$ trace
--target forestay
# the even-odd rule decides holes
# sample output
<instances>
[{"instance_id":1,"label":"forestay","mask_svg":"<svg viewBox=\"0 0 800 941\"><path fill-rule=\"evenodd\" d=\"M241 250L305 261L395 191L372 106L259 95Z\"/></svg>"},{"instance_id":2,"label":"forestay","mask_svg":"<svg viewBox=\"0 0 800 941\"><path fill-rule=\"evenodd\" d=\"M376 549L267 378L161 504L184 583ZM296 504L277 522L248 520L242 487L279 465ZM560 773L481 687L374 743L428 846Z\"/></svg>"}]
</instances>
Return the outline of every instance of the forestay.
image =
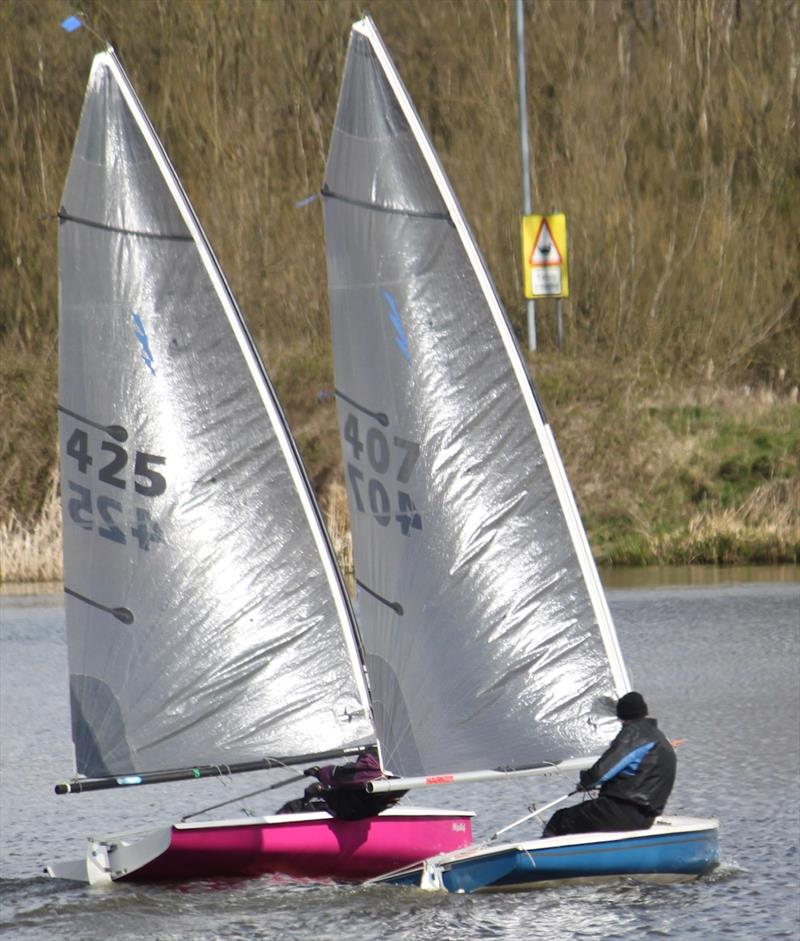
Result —
<instances>
[{"instance_id":1,"label":"forestay","mask_svg":"<svg viewBox=\"0 0 800 941\"><path fill-rule=\"evenodd\" d=\"M328 754L375 736L348 601L309 486L275 397L230 291L170 163L118 61L109 50L94 59L60 214L60 424L65 580L73 735L78 773L91 776L119 775L207 763L225 766L276 755Z\"/></svg>"},{"instance_id":2,"label":"forestay","mask_svg":"<svg viewBox=\"0 0 800 941\"><path fill-rule=\"evenodd\" d=\"M608 744L607 702L629 686L604 596L563 467L504 312L462 212L403 85L372 22L367 18L353 26L323 190L338 411L359 591L357 608L386 765L404 775L431 775L485 768L522 768L589 755Z\"/></svg>"}]
</instances>

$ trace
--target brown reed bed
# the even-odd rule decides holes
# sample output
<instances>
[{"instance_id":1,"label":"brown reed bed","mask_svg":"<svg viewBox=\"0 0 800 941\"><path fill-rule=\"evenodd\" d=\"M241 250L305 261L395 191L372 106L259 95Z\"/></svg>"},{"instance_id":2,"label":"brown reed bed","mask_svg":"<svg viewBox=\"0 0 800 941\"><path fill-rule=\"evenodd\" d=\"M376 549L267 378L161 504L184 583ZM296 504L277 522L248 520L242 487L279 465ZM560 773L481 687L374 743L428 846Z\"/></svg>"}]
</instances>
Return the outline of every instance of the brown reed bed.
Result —
<instances>
[{"instance_id":1,"label":"brown reed bed","mask_svg":"<svg viewBox=\"0 0 800 941\"><path fill-rule=\"evenodd\" d=\"M59 582L63 576L61 539L62 527L61 509L57 475L53 474L41 511L31 520L24 520L12 511L7 519L0 521L0 585L36 582Z\"/></svg>"},{"instance_id":2,"label":"brown reed bed","mask_svg":"<svg viewBox=\"0 0 800 941\"><path fill-rule=\"evenodd\" d=\"M568 351L601 362L609 376L639 374L675 384L709 378L732 387L800 382L800 180L796 144L800 110L800 3L796 0L538 0L526 3L528 100L535 210L564 210L569 221L571 297L563 303ZM318 202L299 210L296 203L320 188L350 24L363 12L357 0L252 3L247 0L88 0L82 6L95 32L114 43L194 203L266 359L284 344L307 343L324 359L330 356L322 221ZM57 212L92 55L100 44L87 30L68 37L58 27L64 0L6 0L1 4L0 177L0 506L27 519L42 506L52 462L57 304ZM510 0L376 0L369 6L451 177L521 340L526 339L519 242L520 193L514 5ZM553 305L537 304L540 352L554 349Z\"/></svg>"}]
</instances>

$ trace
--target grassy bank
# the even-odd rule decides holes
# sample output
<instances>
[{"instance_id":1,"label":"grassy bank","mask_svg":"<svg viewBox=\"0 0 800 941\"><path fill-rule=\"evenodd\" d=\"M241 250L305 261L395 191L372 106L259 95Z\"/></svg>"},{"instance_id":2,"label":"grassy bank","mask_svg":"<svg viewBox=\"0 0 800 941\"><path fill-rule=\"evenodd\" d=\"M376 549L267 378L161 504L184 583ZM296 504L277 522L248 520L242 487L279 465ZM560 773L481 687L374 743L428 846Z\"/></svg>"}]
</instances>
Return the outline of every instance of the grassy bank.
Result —
<instances>
[{"instance_id":1,"label":"grassy bank","mask_svg":"<svg viewBox=\"0 0 800 941\"><path fill-rule=\"evenodd\" d=\"M800 2L796 0L537 0L526 4L528 104L535 209L565 211L569 223L571 296L564 304L567 355L555 355L552 310L539 304L539 350L530 365L559 440L598 559L615 563L797 559L797 387L800 382L800 174L796 144L800 114ZM332 404L316 398L331 382L323 233L319 201L299 210L297 202L320 188L350 24L364 11L359 0L251 3L246 0L89 0L81 5L94 31L115 45L207 231L291 418L318 494L330 504L340 482ZM6 0L0 5L3 81L0 87L0 552L7 558L46 524L56 455L57 213L96 38L85 30L68 37L57 25L69 10L61 0ZM518 233L520 204L514 4L508 0L374 0L369 5L461 200L519 337L525 335Z\"/></svg>"},{"instance_id":2,"label":"grassy bank","mask_svg":"<svg viewBox=\"0 0 800 941\"><path fill-rule=\"evenodd\" d=\"M586 524L595 559L602 565L800 563L800 412L795 393L783 394L766 388L725 390L709 385L681 391L647 389L633 377L608 379L600 368L589 373L584 362L553 354L536 358L532 366ZM317 492L336 552L348 577L352 576L352 559L345 491L339 461L339 445L330 379L314 350L282 350L271 370ZM61 578L60 536L61 521L56 478L52 478L40 513L28 521L15 515L0 524L0 582L48 580Z\"/></svg>"},{"instance_id":3,"label":"grassy bank","mask_svg":"<svg viewBox=\"0 0 800 941\"><path fill-rule=\"evenodd\" d=\"M572 402L563 410L554 410L552 421L584 518L597 562L618 565L799 562L800 558L800 413L794 392L786 395L764 387L732 390L709 385L683 389L650 389L633 379L622 385L617 377L605 391L599 383L591 401ZM560 383L563 361L549 364L557 373L550 381ZM545 377L543 396L546 402L549 382Z\"/></svg>"}]
</instances>

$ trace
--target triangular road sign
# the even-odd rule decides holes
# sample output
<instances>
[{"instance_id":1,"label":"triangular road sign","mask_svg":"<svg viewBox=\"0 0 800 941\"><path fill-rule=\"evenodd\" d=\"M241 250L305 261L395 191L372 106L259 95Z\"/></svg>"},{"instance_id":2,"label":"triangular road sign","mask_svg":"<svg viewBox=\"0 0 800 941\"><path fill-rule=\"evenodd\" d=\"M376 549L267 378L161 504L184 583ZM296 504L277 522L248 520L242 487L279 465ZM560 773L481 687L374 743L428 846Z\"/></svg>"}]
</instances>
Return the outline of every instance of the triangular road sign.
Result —
<instances>
[{"instance_id":1,"label":"triangular road sign","mask_svg":"<svg viewBox=\"0 0 800 941\"><path fill-rule=\"evenodd\" d=\"M529 263L531 267L537 267L558 266L562 264L562 259L546 218L543 218L534 241Z\"/></svg>"}]
</instances>

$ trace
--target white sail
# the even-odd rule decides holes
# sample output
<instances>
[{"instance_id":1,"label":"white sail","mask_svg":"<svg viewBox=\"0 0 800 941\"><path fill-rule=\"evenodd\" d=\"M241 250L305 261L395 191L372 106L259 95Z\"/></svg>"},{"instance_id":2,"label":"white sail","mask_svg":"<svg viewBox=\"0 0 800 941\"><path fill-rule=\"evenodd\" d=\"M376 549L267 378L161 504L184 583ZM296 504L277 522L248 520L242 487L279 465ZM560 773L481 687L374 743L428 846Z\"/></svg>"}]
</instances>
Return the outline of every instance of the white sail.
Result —
<instances>
[{"instance_id":1,"label":"white sail","mask_svg":"<svg viewBox=\"0 0 800 941\"><path fill-rule=\"evenodd\" d=\"M518 769L590 755L608 743L607 702L628 689L628 681L604 595L562 464L502 306L457 201L410 99L372 22L366 17L352 29L323 190L338 413L353 535L359 612L378 730L387 764L403 775L428 775L496 768Z\"/></svg>"},{"instance_id":2,"label":"white sail","mask_svg":"<svg viewBox=\"0 0 800 941\"><path fill-rule=\"evenodd\" d=\"M224 766L266 757L331 753L374 737L371 711L349 604L314 498L272 389L227 284L176 175L119 62L110 50L94 59L60 213L60 371L59 402L64 533L64 562L73 734L78 772L92 776L172 769L204 763Z\"/></svg>"}]
</instances>

